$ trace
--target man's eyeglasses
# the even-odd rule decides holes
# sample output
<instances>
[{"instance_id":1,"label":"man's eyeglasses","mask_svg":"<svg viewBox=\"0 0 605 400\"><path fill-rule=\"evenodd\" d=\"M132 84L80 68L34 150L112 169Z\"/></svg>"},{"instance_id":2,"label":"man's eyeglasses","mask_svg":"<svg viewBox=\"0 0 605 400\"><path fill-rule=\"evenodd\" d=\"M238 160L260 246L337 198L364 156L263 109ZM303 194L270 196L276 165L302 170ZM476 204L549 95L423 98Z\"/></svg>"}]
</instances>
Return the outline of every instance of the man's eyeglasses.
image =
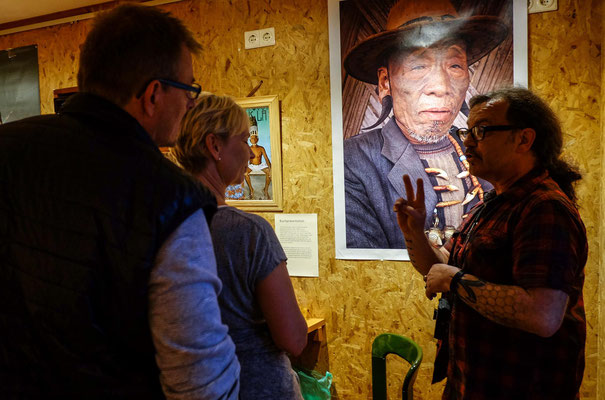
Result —
<instances>
[{"instance_id":1,"label":"man's eyeglasses","mask_svg":"<svg viewBox=\"0 0 605 400\"><path fill-rule=\"evenodd\" d=\"M475 141L480 141L484 139L486 132L493 131L505 131L509 130L520 129L518 127L510 125L497 125L493 126L476 126L470 129L464 128L460 128L455 131L457 135L463 142L471 135Z\"/></svg>"},{"instance_id":2,"label":"man's eyeglasses","mask_svg":"<svg viewBox=\"0 0 605 400\"><path fill-rule=\"evenodd\" d=\"M186 91L187 98L194 100L198 98L202 90L201 85L197 83L193 83L189 85L179 82L167 79L159 78L158 81L166 85L181 89Z\"/></svg>"}]
</instances>

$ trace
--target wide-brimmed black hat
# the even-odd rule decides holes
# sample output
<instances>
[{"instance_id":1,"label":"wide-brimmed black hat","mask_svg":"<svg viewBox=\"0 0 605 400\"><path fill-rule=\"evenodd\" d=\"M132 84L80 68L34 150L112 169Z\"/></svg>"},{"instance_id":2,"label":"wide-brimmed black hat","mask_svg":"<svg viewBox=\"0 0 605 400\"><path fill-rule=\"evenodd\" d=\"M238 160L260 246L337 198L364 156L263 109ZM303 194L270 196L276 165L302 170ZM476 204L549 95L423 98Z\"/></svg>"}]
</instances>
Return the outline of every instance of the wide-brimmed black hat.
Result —
<instances>
[{"instance_id":1,"label":"wide-brimmed black hat","mask_svg":"<svg viewBox=\"0 0 605 400\"><path fill-rule=\"evenodd\" d=\"M444 40L453 38L462 39L466 44L468 65L474 63L501 43L508 34L509 28L499 17L479 15L467 17L460 17L449 0L400 0L391 9L388 16L386 27L384 31L368 37L351 49L344 59L344 66L347 72L357 79L368 83L377 84L377 69L384 65L386 55L395 50L428 47L439 43Z\"/></svg>"}]
</instances>

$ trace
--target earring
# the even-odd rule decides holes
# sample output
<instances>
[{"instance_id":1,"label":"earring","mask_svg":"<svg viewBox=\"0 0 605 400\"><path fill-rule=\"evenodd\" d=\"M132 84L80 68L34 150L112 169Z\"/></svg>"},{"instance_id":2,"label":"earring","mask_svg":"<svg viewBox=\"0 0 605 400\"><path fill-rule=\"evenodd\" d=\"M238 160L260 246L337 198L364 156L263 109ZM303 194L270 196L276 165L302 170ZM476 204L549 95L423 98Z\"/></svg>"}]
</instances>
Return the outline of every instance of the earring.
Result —
<instances>
[{"instance_id":1,"label":"earring","mask_svg":"<svg viewBox=\"0 0 605 400\"><path fill-rule=\"evenodd\" d=\"M390 95L385 95L382 100L381 105L382 105L382 109L380 117L378 119L373 125L362 129L365 131L372 129L376 127L382 123L389 115L393 107L393 103L392 96Z\"/></svg>"}]
</instances>

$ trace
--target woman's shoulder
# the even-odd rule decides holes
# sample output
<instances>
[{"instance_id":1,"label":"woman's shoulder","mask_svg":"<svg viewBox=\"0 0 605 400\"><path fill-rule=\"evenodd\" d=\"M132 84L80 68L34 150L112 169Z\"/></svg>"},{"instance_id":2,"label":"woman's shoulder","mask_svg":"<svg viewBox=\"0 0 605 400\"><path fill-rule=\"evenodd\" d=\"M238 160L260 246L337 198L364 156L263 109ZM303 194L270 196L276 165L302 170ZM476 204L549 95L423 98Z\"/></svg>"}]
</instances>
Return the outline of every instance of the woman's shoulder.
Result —
<instances>
[{"instance_id":1,"label":"woman's shoulder","mask_svg":"<svg viewBox=\"0 0 605 400\"><path fill-rule=\"evenodd\" d=\"M265 219L258 215L245 212L233 207L219 207L218 211L212 219L211 228L211 232L216 251L217 245L221 252L239 252L239 254L255 254L254 258L263 265L263 269L267 268L269 273L282 261L286 259L285 254L277 236L271 225Z\"/></svg>"},{"instance_id":2,"label":"woman's shoulder","mask_svg":"<svg viewBox=\"0 0 605 400\"><path fill-rule=\"evenodd\" d=\"M228 226L232 229L238 229L242 232L259 231L266 232L268 231L273 232L273 228L269 222L260 216L255 214L243 211L231 206L221 206L213 217L212 224L213 227L221 227Z\"/></svg>"}]
</instances>

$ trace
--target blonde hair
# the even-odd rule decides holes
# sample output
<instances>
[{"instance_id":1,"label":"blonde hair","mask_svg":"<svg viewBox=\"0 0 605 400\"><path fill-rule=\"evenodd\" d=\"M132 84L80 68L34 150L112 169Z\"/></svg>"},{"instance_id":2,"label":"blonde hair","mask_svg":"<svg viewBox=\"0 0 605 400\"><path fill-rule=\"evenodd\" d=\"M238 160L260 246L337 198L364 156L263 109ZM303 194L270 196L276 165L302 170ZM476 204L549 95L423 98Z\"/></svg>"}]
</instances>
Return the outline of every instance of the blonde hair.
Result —
<instances>
[{"instance_id":1,"label":"blonde hair","mask_svg":"<svg viewBox=\"0 0 605 400\"><path fill-rule=\"evenodd\" d=\"M205 92L200 95L197 105L184 116L180 132L173 149L172 154L183 168L193 174L199 173L204 169L211 158L211 154L206 145L206 137L210 134L214 134L221 140L225 141L230 137L248 129L248 117L244 109L237 105L230 96L220 96Z\"/></svg>"}]
</instances>

